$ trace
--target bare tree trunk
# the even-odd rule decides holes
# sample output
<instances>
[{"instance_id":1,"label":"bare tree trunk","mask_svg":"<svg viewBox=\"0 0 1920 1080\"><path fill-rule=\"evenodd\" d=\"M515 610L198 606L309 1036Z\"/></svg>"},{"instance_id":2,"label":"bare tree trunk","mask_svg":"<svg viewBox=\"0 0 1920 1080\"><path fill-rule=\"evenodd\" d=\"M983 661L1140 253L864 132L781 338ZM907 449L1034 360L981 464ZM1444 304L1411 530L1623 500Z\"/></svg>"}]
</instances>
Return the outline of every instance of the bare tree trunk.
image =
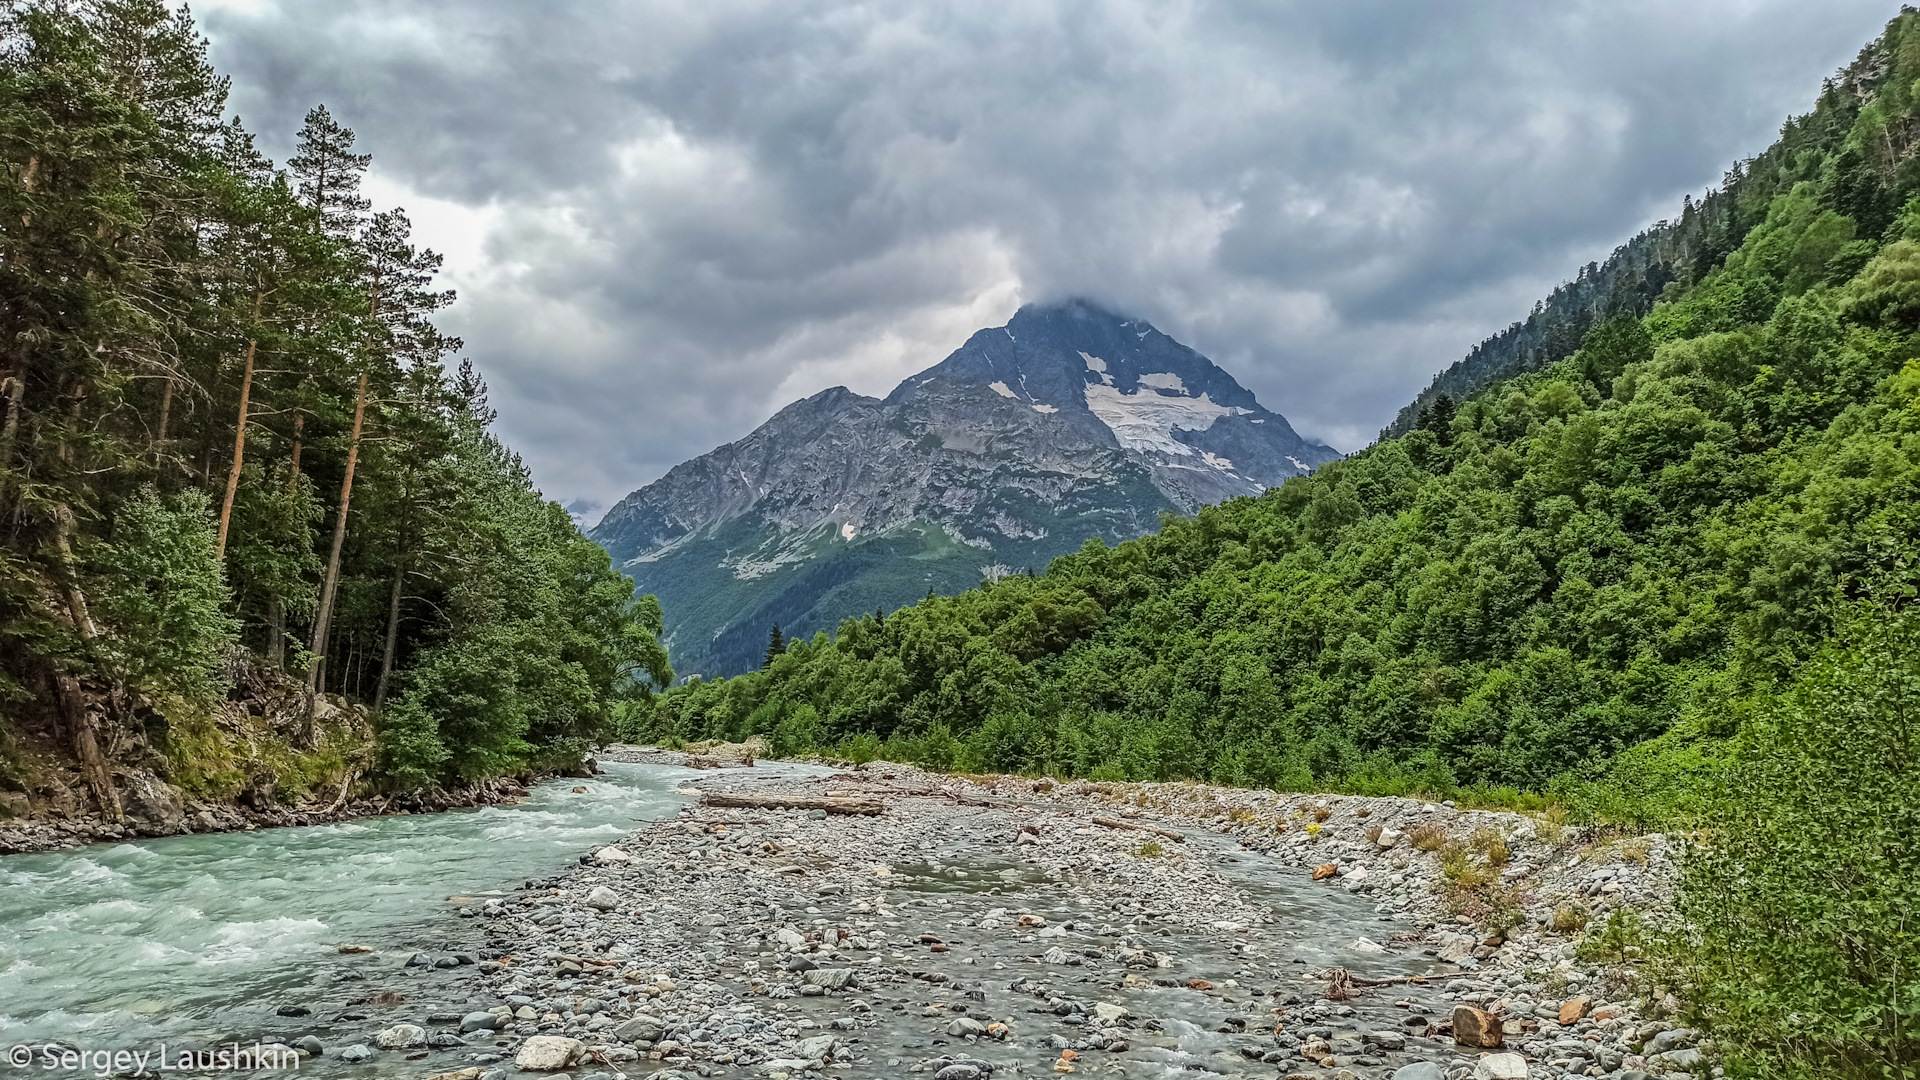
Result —
<instances>
[{"instance_id":1,"label":"bare tree trunk","mask_svg":"<svg viewBox=\"0 0 1920 1080\"><path fill-rule=\"evenodd\" d=\"M404 557L396 562L390 597L389 615L382 660L373 706L376 716L382 712L389 688L396 652L405 569Z\"/></svg>"},{"instance_id":2,"label":"bare tree trunk","mask_svg":"<svg viewBox=\"0 0 1920 1080\"><path fill-rule=\"evenodd\" d=\"M103 812L116 821L122 820L124 812L107 763L99 745L97 720L87 706L77 679L69 673L55 672L55 679L73 747ZM70 614L76 630L90 651L98 632L79 582L71 540L74 523L71 509L62 502L54 509L56 547L59 555Z\"/></svg>"},{"instance_id":3,"label":"bare tree trunk","mask_svg":"<svg viewBox=\"0 0 1920 1080\"><path fill-rule=\"evenodd\" d=\"M284 603L276 597L269 602L268 625L269 636L266 645L266 659L276 674L283 672L285 664L285 644L286 612Z\"/></svg>"},{"instance_id":4,"label":"bare tree trunk","mask_svg":"<svg viewBox=\"0 0 1920 1080\"><path fill-rule=\"evenodd\" d=\"M168 375L164 384L157 433L154 443L156 459L156 469L163 463L170 419L171 402L175 386L173 377Z\"/></svg>"},{"instance_id":5,"label":"bare tree trunk","mask_svg":"<svg viewBox=\"0 0 1920 1080\"><path fill-rule=\"evenodd\" d=\"M234 451L218 523L216 542L216 560L223 560L231 516L243 465L251 387L257 348L257 338L250 337L246 349L242 382L240 391ZM264 293L257 290L252 320L257 325Z\"/></svg>"},{"instance_id":6,"label":"bare tree trunk","mask_svg":"<svg viewBox=\"0 0 1920 1080\"><path fill-rule=\"evenodd\" d=\"M313 705L323 666L333 607L338 582L353 480L362 429L368 385L368 375L363 372L359 380L353 424L331 549L310 646L314 656L309 665L306 682L307 704L304 735L310 744L312 739Z\"/></svg>"},{"instance_id":7,"label":"bare tree trunk","mask_svg":"<svg viewBox=\"0 0 1920 1080\"><path fill-rule=\"evenodd\" d=\"M10 467L13 447L16 440L26 377L24 361L15 374L4 381L7 405L4 426L0 428L0 468Z\"/></svg>"},{"instance_id":8,"label":"bare tree trunk","mask_svg":"<svg viewBox=\"0 0 1920 1080\"><path fill-rule=\"evenodd\" d=\"M78 680L71 674L55 673L54 678L62 714L72 742L72 747L82 766L82 771L103 813L117 822L124 819L124 810L99 741L97 717L88 707Z\"/></svg>"},{"instance_id":9,"label":"bare tree trunk","mask_svg":"<svg viewBox=\"0 0 1920 1080\"><path fill-rule=\"evenodd\" d=\"M302 436L304 425L304 414L295 413L294 422L294 432L289 479L290 491L296 490L300 473L300 464L302 448Z\"/></svg>"}]
</instances>

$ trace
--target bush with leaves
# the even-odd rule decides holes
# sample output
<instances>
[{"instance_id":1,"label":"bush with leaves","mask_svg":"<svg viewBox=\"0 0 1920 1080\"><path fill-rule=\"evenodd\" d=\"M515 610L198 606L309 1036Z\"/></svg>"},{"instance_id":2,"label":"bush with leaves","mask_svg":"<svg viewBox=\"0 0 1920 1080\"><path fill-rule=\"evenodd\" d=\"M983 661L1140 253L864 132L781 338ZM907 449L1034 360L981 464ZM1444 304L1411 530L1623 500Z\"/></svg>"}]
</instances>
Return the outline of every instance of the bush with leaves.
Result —
<instances>
[{"instance_id":1,"label":"bush with leaves","mask_svg":"<svg viewBox=\"0 0 1920 1080\"><path fill-rule=\"evenodd\" d=\"M1920 1074L1920 632L1920 610L1861 602L1846 608L1835 637L1789 687L1760 699L1740 736L1717 800L1718 828L1686 853L1679 905L1686 931L1665 941L1663 955L1693 986L1691 1004L1748 1075L1806 1078L1910 1078Z\"/></svg>"}]
</instances>

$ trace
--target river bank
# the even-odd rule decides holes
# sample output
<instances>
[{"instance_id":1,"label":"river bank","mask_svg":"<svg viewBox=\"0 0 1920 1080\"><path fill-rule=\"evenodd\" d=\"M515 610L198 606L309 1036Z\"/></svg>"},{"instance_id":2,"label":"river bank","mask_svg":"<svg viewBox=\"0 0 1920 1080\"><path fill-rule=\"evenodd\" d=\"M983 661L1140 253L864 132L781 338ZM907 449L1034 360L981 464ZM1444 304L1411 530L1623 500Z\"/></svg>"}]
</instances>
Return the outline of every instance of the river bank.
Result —
<instances>
[{"instance_id":1,"label":"river bank","mask_svg":"<svg viewBox=\"0 0 1920 1080\"><path fill-rule=\"evenodd\" d=\"M1463 1077L1683 1077L1703 1067L1691 1034L1639 1011L1647 992L1628 966L1581 959L1575 923L1596 924L1614 910L1657 910L1672 886L1666 838L1603 840L1543 820L1407 800L1286 795L1181 784L1058 784L1009 778L961 779L878 763L812 780L741 768L691 777L689 791L760 798L759 807L694 806L585 855L577 869L471 905L472 947L492 1000L468 1001L460 1023L471 1080L575 1070L588 1080L619 1075L892 1076L915 1072L955 1080L1023 1072L1421 1080ZM397 1024L349 1054L367 1061L413 1042L415 1025ZM784 810L764 800L796 796L835 800L829 806Z\"/></svg>"}]
</instances>

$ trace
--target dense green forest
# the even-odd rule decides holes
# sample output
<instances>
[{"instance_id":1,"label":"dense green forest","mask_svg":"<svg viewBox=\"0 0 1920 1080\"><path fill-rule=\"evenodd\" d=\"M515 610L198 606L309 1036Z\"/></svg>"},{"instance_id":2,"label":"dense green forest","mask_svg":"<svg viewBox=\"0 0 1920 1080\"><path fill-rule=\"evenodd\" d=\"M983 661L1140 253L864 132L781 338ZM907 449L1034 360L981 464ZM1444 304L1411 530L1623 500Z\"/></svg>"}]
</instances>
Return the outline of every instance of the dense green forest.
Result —
<instances>
[{"instance_id":1,"label":"dense green forest","mask_svg":"<svg viewBox=\"0 0 1920 1080\"><path fill-rule=\"evenodd\" d=\"M391 787L449 783L576 761L610 720L617 699L668 678L656 605L641 599L491 434L485 385L430 319L454 297L432 287L440 257L413 245L403 211L373 212L359 185L370 160L322 106L308 113L294 156L276 168L226 109L226 92L188 15L157 0L95 0L77 3L12 2L0 10L0 634L0 750L19 768L32 741L71 748L101 809L117 811L116 775L146 748L175 783L215 797L266 781L285 796L356 771Z\"/></svg>"}]
</instances>

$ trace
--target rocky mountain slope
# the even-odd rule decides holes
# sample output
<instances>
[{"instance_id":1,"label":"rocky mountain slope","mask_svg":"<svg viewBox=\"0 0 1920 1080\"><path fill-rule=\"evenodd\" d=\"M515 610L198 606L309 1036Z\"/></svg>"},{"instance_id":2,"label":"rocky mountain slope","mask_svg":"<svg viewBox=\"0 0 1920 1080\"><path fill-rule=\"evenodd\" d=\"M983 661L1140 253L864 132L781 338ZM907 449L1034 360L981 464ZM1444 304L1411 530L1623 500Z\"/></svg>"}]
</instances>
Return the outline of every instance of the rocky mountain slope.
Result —
<instances>
[{"instance_id":1,"label":"rocky mountain slope","mask_svg":"<svg viewBox=\"0 0 1920 1080\"><path fill-rule=\"evenodd\" d=\"M1006 326L979 331L944 361L900 383L884 400L836 387L790 405L746 437L685 463L615 505L592 534L627 574L665 606L672 659L679 674L732 674L758 665L771 623L801 635L834 627L840 620L974 585L983 577L1034 569L1096 537L1114 543L1153 530L1160 516L1262 491L1340 455L1327 446L1304 439L1211 361L1148 325L1082 301L1022 308Z\"/></svg>"}]
</instances>

